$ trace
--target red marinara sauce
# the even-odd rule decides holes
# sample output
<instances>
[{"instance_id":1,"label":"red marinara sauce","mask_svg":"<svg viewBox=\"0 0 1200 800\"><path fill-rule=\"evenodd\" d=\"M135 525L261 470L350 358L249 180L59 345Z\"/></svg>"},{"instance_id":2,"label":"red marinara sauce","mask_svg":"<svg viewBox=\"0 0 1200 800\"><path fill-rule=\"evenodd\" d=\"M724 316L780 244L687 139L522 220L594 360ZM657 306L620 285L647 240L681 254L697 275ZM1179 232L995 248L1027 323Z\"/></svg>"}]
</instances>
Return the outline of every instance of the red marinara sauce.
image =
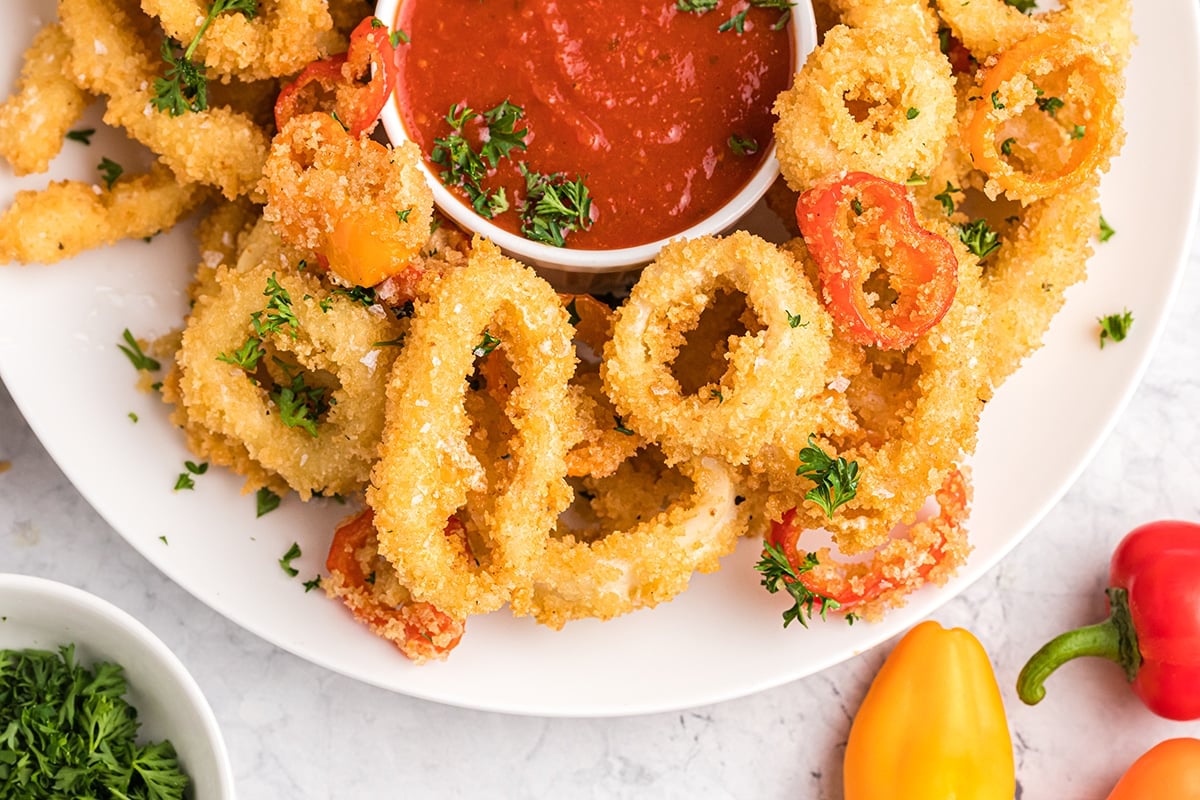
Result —
<instances>
[{"instance_id":1,"label":"red marinara sauce","mask_svg":"<svg viewBox=\"0 0 1200 800\"><path fill-rule=\"evenodd\" d=\"M530 171L583 178L593 200L591 229L570 232L566 244L573 249L605 249L635 246L679 233L708 216L740 191L759 166L772 145L773 101L787 87L794 69L790 35L778 9L748 7L746 0L721 0L716 9L704 14L680 11L673 0L403 0L396 25L410 40L399 47L400 75L396 89L405 129L429 159L436 139L453 133L446 116L453 105L483 113L507 100L525 111L516 129L527 128L526 150L513 149L481 183L488 190L504 187L510 208L491 221L519 235L526 182L517 164L523 162ZM479 117L462 129L478 153L485 124ZM737 153L731 137L755 143L757 152ZM743 11L743 32L718 28Z\"/></svg>"}]
</instances>

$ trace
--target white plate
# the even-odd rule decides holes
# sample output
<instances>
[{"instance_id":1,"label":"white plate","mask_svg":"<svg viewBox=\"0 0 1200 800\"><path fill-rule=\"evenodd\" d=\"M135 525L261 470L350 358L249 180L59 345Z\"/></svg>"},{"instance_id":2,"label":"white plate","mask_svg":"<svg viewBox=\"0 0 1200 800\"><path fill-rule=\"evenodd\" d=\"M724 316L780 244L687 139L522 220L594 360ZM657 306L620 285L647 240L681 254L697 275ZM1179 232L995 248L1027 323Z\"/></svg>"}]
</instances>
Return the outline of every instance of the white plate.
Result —
<instances>
[{"instance_id":1,"label":"white plate","mask_svg":"<svg viewBox=\"0 0 1200 800\"><path fill-rule=\"evenodd\" d=\"M394 691L464 706L543 715L622 715L686 707L744 695L808 675L872 647L929 614L996 563L1041 518L1083 468L1134 389L1160 331L1183 265L1196 204L1198 123L1197 6L1193 0L1137 3L1135 26L1141 40L1128 74L1126 148L1104 183L1103 210L1118 235L1098 249L1086 284L1071 290L1044 348L1007 384L985 411L974 469L976 496L970 527L976 550L959 576L944 588L924 590L878 625L817 624L810 630L780 627L781 598L764 593L752 568L757 547L746 541L717 574L696 578L690 591L672 603L607 623L581 621L558 633L501 613L470 621L466 638L447 663L417 668L353 622L338 604L302 590L300 581L320 572L332 525L346 510L331 504L290 502L258 521L253 497L239 495L240 480L218 469L197 478L195 492L171 491L188 453L155 397L135 391L133 369L115 346L124 327L150 338L177 326L186 310L185 287L195 258L188 232L179 231L148 244L129 242L52 267L0 267L0 374L39 438L79 490L132 545L187 590L251 631L313 662ZM48 0L8 0L8 23L0 33L0 86L11 86L21 52L37 28L32 16L52 17ZM133 158L119 133L107 132L87 147L68 142L54 175L92 176L100 157ZM1137 317L1128 341L1100 351L1095 318L1128 307ZM275 563L294 540L301 544L300 578L290 580ZM0 202L7 203L16 188L43 186L44 175L17 181L0 172Z\"/></svg>"}]
</instances>

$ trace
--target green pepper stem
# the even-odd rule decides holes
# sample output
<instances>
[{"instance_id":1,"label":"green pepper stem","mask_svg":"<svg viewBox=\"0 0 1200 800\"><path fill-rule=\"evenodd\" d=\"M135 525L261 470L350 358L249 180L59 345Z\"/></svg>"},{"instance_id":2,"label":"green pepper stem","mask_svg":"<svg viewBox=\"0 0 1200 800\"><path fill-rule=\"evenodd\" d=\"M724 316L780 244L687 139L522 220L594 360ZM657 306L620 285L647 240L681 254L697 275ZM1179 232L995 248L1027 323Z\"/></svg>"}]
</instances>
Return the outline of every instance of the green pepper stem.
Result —
<instances>
[{"instance_id":1,"label":"green pepper stem","mask_svg":"<svg viewBox=\"0 0 1200 800\"><path fill-rule=\"evenodd\" d=\"M1131 683L1135 678L1142 661L1137 645L1137 639L1130 614L1127 590L1118 588L1106 589L1109 598L1111 613L1109 618L1103 622L1069 631L1054 638L1033 655L1023 668L1017 680L1017 691L1021 700L1031 706L1040 702L1045 696L1044 681L1059 667L1068 661L1079 657L1096 656L1106 658L1122 666Z\"/></svg>"}]
</instances>

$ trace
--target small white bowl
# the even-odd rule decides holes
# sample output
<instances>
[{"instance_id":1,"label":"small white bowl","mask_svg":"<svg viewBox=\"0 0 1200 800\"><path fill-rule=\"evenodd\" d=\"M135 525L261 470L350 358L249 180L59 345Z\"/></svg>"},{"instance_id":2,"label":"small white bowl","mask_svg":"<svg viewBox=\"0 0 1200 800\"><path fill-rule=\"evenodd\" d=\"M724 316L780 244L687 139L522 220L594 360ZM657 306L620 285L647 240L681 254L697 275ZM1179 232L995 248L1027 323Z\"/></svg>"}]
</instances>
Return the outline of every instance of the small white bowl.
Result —
<instances>
[{"instance_id":1,"label":"small white bowl","mask_svg":"<svg viewBox=\"0 0 1200 800\"><path fill-rule=\"evenodd\" d=\"M230 800L235 797L232 769L217 722L199 687L176 656L150 630L127 613L88 592L60 583L30 576L0 573L0 649L37 649L57 651L60 646L74 643L77 660L86 667L103 660L122 665L128 685L126 699L137 709L140 726L139 741L170 739L191 782L188 796L194 800Z\"/></svg>"},{"instance_id":2,"label":"small white bowl","mask_svg":"<svg viewBox=\"0 0 1200 800\"><path fill-rule=\"evenodd\" d=\"M773 143L767 156L749 182L731 199L711 215L695 225L669 237L634 247L604 250L587 250L557 247L533 241L503 229L474 212L470 205L444 186L423 159L421 167L432 190L437 207L465 230L481 234L494 242L507 254L534 267L561 292L603 292L619 288L627 282L623 278L655 258L664 245L671 240L723 233L733 228L760 199L780 173ZM811 0L797 0L793 7L788 28L792 37L793 64L796 71L817 44L817 30ZM382 111L381 118L390 141L397 143L409 140L403 124L397 98L394 91ZM377 0L375 15L393 29L404 0Z\"/></svg>"}]
</instances>

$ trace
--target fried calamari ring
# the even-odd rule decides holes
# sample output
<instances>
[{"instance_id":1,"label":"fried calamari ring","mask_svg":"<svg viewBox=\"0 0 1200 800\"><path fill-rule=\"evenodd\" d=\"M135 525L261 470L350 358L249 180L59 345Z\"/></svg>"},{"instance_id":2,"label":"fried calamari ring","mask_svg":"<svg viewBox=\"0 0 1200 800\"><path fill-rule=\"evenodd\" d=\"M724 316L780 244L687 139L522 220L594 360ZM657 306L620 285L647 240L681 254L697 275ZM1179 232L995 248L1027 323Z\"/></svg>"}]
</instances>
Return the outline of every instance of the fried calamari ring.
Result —
<instances>
[{"instance_id":1,"label":"fried calamari ring","mask_svg":"<svg viewBox=\"0 0 1200 800\"><path fill-rule=\"evenodd\" d=\"M865 28L888 29L916 41L922 41L935 50L938 45L937 33L939 25L937 16L925 0L831 0L830 5L836 12L840 23L852 28Z\"/></svg>"},{"instance_id":2,"label":"fried calamari ring","mask_svg":"<svg viewBox=\"0 0 1200 800\"><path fill-rule=\"evenodd\" d=\"M179 395L191 421L216 435L242 443L250 460L277 474L305 500L312 494L346 494L361 488L367 480L384 424L384 387L398 347L388 346L402 334L402 327L380 308L377 313L344 294L329 291L315 276L280 271L276 263L253 260L257 253L248 246L237 268L222 267L216 276L217 294L200 297L187 324L177 358L180 375Z\"/></svg>"},{"instance_id":3,"label":"fried calamari ring","mask_svg":"<svg viewBox=\"0 0 1200 800\"><path fill-rule=\"evenodd\" d=\"M578 426L573 447L567 455L567 474L572 477L603 477L611 474L644 444L642 437L617 423L617 411L605 393L599 370L600 357L611 336L613 313L611 308L591 295L561 295L574 326L576 347L579 363L572 381Z\"/></svg>"},{"instance_id":4,"label":"fried calamari ring","mask_svg":"<svg viewBox=\"0 0 1200 800\"><path fill-rule=\"evenodd\" d=\"M262 10L252 18L237 12L218 14L197 43L195 58L219 73L253 80L290 75L327 52L326 48L336 43L336 36L330 34L333 24L326 0L275 0L263 4ZM145 13L159 19L167 36L187 46L199 32L211 4L205 0L140 0Z\"/></svg>"},{"instance_id":5,"label":"fried calamari ring","mask_svg":"<svg viewBox=\"0 0 1200 800\"><path fill-rule=\"evenodd\" d=\"M181 184L167 168L156 162L147 175L121 175L108 190L89 183L74 181L55 182L41 191L25 190L18 192L12 205L0 215L0 262L51 263L72 257L86 250L112 244L123 238L145 238L170 229L185 215L205 199L206 191L196 184Z\"/></svg>"},{"instance_id":6,"label":"fried calamari ring","mask_svg":"<svg viewBox=\"0 0 1200 800\"><path fill-rule=\"evenodd\" d=\"M988 175L984 190L993 199L1003 191L1011 198L1027 203L1067 191L1105 170L1124 140L1119 99L1123 86L1121 75L1107 57L1075 35L1052 29L1023 40L1002 52L986 69L974 103L973 115L963 133L976 167Z\"/></svg>"},{"instance_id":7,"label":"fried calamari ring","mask_svg":"<svg viewBox=\"0 0 1200 800\"><path fill-rule=\"evenodd\" d=\"M380 550L395 567L400 581L418 600L427 601L456 619L493 610L530 585L547 533L571 498L565 479L570 423L567 387L575 362L567 313L549 285L530 270L503 256L493 244L477 238L467 267L446 273L433 288L429 299L417 304L405 345L392 370L387 389L387 423L367 499L376 514ZM514 432L507 444L508 460L482 465L468 443L472 425L463 396L477 357L509 359L518 379L506 402L505 415ZM472 556L461 542L441 535L447 519L464 509L482 544Z\"/></svg>"},{"instance_id":8,"label":"fried calamari ring","mask_svg":"<svg viewBox=\"0 0 1200 800\"><path fill-rule=\"evenodd\" d=\"M792 506L799 506L803 527L828 529L842 553L854 554L879 546L898 523L911 521L963 453L973 449L982 404L980 397L986 394L988 357L984 340L985 323L983 287L977 261L954 236L951 241L958 259L958 295L946 316L903 355L872 354L860 362L846 361L846 371L820 397L840 408L850 402L851 424L835 414L824 418L826 424L805 430L793 428L770 452L772 456L759 462L769 491L767 511L774 520ZM805 494L814 484L796 472L798 451L805 446L808 433L813 433L829 455L858 463L859 477L857 494L829 518L817 504L806 501ZM894 370L894 382L882 381L876 372ZM933 221L936 230L949 235L949 225ZM872 398L873 389L892 392L885 398ZM884 420L888 428L872 429L873 420ZM865 400L872 405L861 411L853 406ZM801 254L803 245L797 241L790 248ZM843 420L840 428L827 420Z\"/></svg>"},{"instance_id":9,"label":"fried calamari ring","mask_svg":"<svg viewBox=\"0 0 1200 800\"><path fill-rule=\"evenodd\" d=\"M252 191L260 178L269 145L267 134L246 116L221 107L175 116L154 110L152 88L161 60L156 52L150 51L140 34L150 20L118 0L61 0L59 7L61 26L72 41L69 74L83 90L108 97L104 123L124 128L133 139L149 147L183 181L216 185L229 200Z\"/></svg>"},{"instance_id":10,"label":"fried calamari ring","mask_svg":"<svg viewBox=\"0 0 1200 800\"><path fill-rule=\"evenodd\" d=\"M826 175L849 171L865 171L902 184L914 174L928 175L938 162L954 121L956 102L949 61L927 42L887 29L838 27L828 32L822 45L811 53L788 90L780 94L773 109L779 118L775 128L781 172L791 189L802 192Z\"/></svg>"},{"instance_id":11,"label":"fried calamari ring","mask_svg":"<svg viewBox=\"0 0 1200 800\"><path fill-rule=\"evenodd\" d=\"M1022 215L1019 225L996 253L984 276L985 300L988 322L984 332L986 360L992 384L998 386L1017 368L1025 357L1039 347L1052 319L1064 303L1066 289L1085 278L1087 261L1092 252L1092 242L1100 212L1097 182L1093 181L1086 185L1031 204Z\"/></svg>"},{"instance_id":12,"label":"fried calamari ring","mask_svg":"<svg viewBox=\"0 0 1200 800\"><path fill-rule=\"evenodd\" d=\"M981 63L1027 38L1051 28L1067 29L1092 44L1104 47L1108 55L1122 70L1126 66L1135 39L1131 24L1131 4L1129 0L1065 0L1058 9L1043 13L1025 14L1003 0L974 0L966 4L958 0L935 0L938 14L973 57Z\"/></svg>"},{"instance_id":13,"label":"fried calamari ring","mask_svg":"<svg viewBox=\"0 0 1200 800\"><path fill-rule=\"evenodd\" d=\"M626 303L618 311L601 370L607 390L626 426L659 443L671 462L702 455L720 455L734 465L743 464L783 427L793 424L801 401L819 391L829 352L830 321L811 288L799 273L791 257L762 240L742 231L723 239L708 237L670 243L644 271ZM761 323L761 330L732 338L726 358L729 365L720 379L686 395L671 367L689 331L697 326L703 309L719 291L744 292L747 306Z\"/></svg>"},{"instance_id":14,"label":"fried calamari ring","mask_svg":"<svg viewBox=\"0 0 1200 800\"><path fill-rule=\"evenodd\" d=\"M0 155L8 161L16 175L45 172L61 148L66 134L82 113L88 101L87 95L66 76L65 69L70 50L70 41L58 24L51 24L40 30L26 53L16 91L0 107Z\"/></svg>"},{"instance_id":15,"label":"fried calamari ring","mask_svg":"<svg viewBox=\"0 0 1200 800\"><path fill-rule=\"evenodd\" d=\"M431 604L413 601L409 592L396 582L389 565L379 554L373 511L367 509L340 523L335 532L326 562L329 575L321 580L321 586L329 597L341 600L358 620L376 635L393 642L404 655L418 665L433 660L444 660L459 643L465 630L464 623L441 612Z\"/></svg>"},{"instance_id":16,"label":"fried calamari ring","mask_svg":"<svg viewBox=\"0 0 1200 800\"><path fill-rule=\"evenodd\" d=\"M189 287L189 297L193 302L203 295L216 293L215 274L219 266L236 264L250 234L255 229L261 218L258 209L246 199L241 198L237 201L219 201L199 222L196 229L196 240L200 254L200 260L193 282Z\"/></svg>"},{"instance_id":17,"label":"fried calamari ring","mask_svg":"<svg viewBox=\"0 0 1200 800\"><path fill-rule=\"evenodd\" d=\"M659 511L660 496L651 509L641 509L639 522L586 541L569 533L550 540L535 572L532 596L513 602L514 614L533 616L541 623L557 629L570 620L592 617L606 619L668 601L686 589L693 573L718 570L720 558L732 551L747 522L739 507L738 491L730 469L718 459L707 457L679 464L679 469L691 484L686 493ZM609 482L616 484L611 491L619 493L622 480L646 480L628 461ZM602 481L596 491L604 491Z\"/></svg>"},{"instance_id":18,"label":"fried calamari ring","mask_svg":"<svg viewBox=\"0 0 1200 800\"><path fill-rule=\"evenodd\" d=\"M332 117L321 112L292 118L274 139L264 170L261 188L268 198L263 217L275 224L282 238L293 245L314 250L326 259L329 269L344 280L358 286L372 286L405 269L428 241L432 215L432 192L419 168L421 156L416 144L406 143L391 149L369 139L351 137Z\"/></svg>"},{"instance_id":19,"label":"fried calamari ring","mask_svg":"<svg viewBox=\"0 0 1200 800\"><path fill-rule=\"evenodd\" d=\"M854 563L837 562L828 547L816 551L816 566L808 566L808 554L799 549L799 539L804 531L794 510L786 513L780 521L773 523L768 542L781 550L822 614L826 611L851 612L871 620L880 619L886 610L903 605L905 597L928 583L942 586L964 563L971 550L964 524L968 516L971 490L963 469L953 468L935 495L940 513L928 520L914 523L906 533L906 538L890 539L876 550L869 561Z\"/></svg>"}]
</instances>

